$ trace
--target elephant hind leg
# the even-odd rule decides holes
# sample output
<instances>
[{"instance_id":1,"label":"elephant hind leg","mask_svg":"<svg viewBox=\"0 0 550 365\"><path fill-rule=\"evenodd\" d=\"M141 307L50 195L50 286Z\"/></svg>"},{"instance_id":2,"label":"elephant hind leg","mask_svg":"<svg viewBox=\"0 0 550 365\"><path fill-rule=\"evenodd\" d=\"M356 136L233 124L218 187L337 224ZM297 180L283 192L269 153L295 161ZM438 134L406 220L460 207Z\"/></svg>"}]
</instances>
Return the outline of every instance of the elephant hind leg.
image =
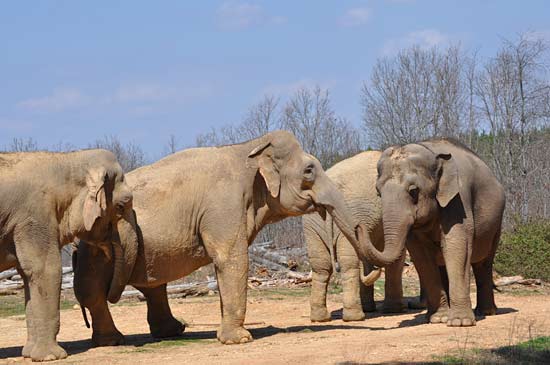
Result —
<instances>
[{"instance_id":1,"label":"elephant hind leg","mask_svg":"<svg viewBox=\"0 0 550 365\"><path fill-rule=\"evenodd\" d=\"M147 301L147 319L149 324L151 335L156 338L164 338L181 336L185 329L185 325L173 317L167 298L166 283L160 286L152 288L136 288L143 293Z\"/></svg>"},{"instance_id":2,"label":"elephant hind leg","mask_svg":"<svg viewBox=\"0 0 550 365\"><path fill-rule=\"evenodd\" d=\"M475 314L479 316L495 315L497 310L494 298L494 284L492 274L494 257L496 253L496 249L500 240L501 229L499 228L495 235L489 256L482 261L472 264L472 266L476 282L477 294L477 301L475 310Z\"/></svg>"},{"instance_id":3,"label":"elephant hind leg","mask_svg":"<svg viewBox=\"0 0 550 365\"><path fill-rule=\"evenodd\" d=\"M475 314L479 316L490 315L495 315L497 307L495 305L493 289L492 270L492 258L488 258L481 262L472 265L476 282L477 292L477 302L475 310Z\"/></svg>"}]
</instances>

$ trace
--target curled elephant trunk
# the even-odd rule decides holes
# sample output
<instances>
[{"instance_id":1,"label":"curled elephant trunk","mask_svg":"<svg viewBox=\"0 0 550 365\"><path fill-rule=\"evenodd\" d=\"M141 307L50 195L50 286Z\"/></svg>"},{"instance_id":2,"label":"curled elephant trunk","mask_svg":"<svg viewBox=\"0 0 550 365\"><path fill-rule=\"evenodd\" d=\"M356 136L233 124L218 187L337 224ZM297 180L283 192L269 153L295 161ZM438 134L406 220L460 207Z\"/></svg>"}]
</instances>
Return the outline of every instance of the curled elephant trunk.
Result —
<instances>
[{"instance_id":1,"label":"curled elephant trunk","mask_svg":"<svg viewBox=\"0 0 550 365\"><path fill-rule=\"evenodd\" d=\"M366 244L372 244L368 235L362 237L362 241L358 241L356 234L356 223L351 215L347 206L343 195L329 178L323 173L317 177L313 191L313 199L323 217L325 209L332 217L333 221L338 227L342 233L348 240L354 248L360 259L368 259L367 253Z\"/></svg>"},{"instance_id":2,"label":"curled elephant trunk","mask_svg":"<svg viewBox=\"0 0 550 365\"><path fill-rule=\"evenodd\" d=\"M368 234L365 228L360 226L357 231L360 242L367 242L366 247L366 255L368 260L378 266L384 267L392 264L400 258L405 248L405 245L408 235L413 223L413 218L411 213L399 203L406 198L400 196L399 191L394 191L385 192L389 198L383 196L382 200L383 218L384 244L384 251L379 251L373 246L368 239Z\"/></svg>"},{"instance_id":3,"label":"curled elephant trunk","mask_svg":"<svg viewBox=\"0 0 550 365\"><path fill-rule=\"evenodd\" d=\"M369 274L365 275L365 271L363 262L361 260L360 263L360 279L362 283L366 286L370 286L374 284L380 277L382 273L383 269L384 268L376 268L372 270Z\"/></svg>"},{"instance_id":4,"label":"curled elephant trunk","mask_svg":"<svg viewBox=\"0 0 550 365\"><path fill-rule=\"evenodd\" d=\"M138 239L137 224L135 214L132 209L127 209L124 215L119 221L117 225L118 235L115 236L112 242L113 246L114 262L113 276L109 288L107 299L112 303L118 302L131 276L136 261L138 248Z\"/></svg>"}]
</instances>

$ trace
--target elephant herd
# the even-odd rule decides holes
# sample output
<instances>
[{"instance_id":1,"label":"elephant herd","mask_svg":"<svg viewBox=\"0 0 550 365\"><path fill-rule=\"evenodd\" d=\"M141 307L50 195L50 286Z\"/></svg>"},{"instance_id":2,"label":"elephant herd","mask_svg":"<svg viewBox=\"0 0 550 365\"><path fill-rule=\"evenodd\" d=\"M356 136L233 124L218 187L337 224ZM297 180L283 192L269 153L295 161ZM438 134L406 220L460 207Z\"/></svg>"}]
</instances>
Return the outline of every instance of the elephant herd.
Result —
<instances>
[{"instance_id":1,"label":"elephant herd","mask_svg":"<svg viewBox=\"0 0 550 365\"><path fill-rule=\"evenodd\" d=\"M375 310L372 285L386 266L384 312L402 311L401 275L406 247L418 271L426 301L428 322L457 326L476 325L469 294L470 266L474 273L477 289L476 315L490 315L496 312L493 293L492 265L500 233L505 200L502 187L484 162L473 152L457 142L444 139L391 147L382 152L366 151L337 164L325 173L316 157L304 152L295 137L287 131L276 131L242 144L184 150L124 175L113 154L100 149L66 153L0 153L0 271L15 267L24 280L27 330L27 340L21 354L36 361L61 359L68 355L55 341L59 328L59 303L61 280L61 246L74 241L80 242L73 256L75 294L82 308L90 311L93 329L92 341L97 346L122 344L125 339L115 326L106 302L117 303L125 286L130 284L143 293L147 301L147 318L152 336L161 338L181 335L186 327L171 315L165 284L188 275L205 264L214 263L221 302L221 323L216 336L225 345L252 341L251 333L243 327L247 300L248 248L264 225L292 216L305 215L303 224L312 270L311 321L331 320L326 307L326 286L335 267L342 268L344 321L364 320L364 311Z\"/></svg>"}]
</instances>

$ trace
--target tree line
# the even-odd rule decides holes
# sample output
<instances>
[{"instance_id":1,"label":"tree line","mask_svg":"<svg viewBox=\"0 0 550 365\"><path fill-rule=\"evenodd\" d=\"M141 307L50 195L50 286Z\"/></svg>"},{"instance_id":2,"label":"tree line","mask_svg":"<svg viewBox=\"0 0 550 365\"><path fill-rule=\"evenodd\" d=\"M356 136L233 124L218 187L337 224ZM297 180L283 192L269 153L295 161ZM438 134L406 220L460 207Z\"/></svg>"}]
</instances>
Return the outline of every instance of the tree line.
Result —
<instances>
[{"instance_id":1,"label":"tree line","mask_svg":"<svg viewBox=\"0 0 550 365\"><path fill-rule=\"evenodd\" d=\"M459 140L479 155L492 169L506 189L507 203L505 226L509 228L536 218L548 219L550 215L550 81L548 75L548 42L530 33L519 35L514 41L504 40L494 56L482 59L477 52L464 50L459 44L446 47L423 48L414 46L401 50L396 56L379 58L373 68L369 79L364 82L360 92L360 104L362 111L361 127L357 127L336 112L332 106L329 91L318 86L298 88L286 101L275 95L264 95L260 101L249 108L240 122L226 125L196 136L194 145L199 147L238 143L255 138L275 129L287 129L295 135L305 150L318 158L325 169L346 158L366 149L383 149L391 145L408 143L438 137L451 137ZM140 146L133 143L123 143L115 136L107 136L87 146L109 149L115 153L126 172L150 162ZM301 220L295 218L265 227L258 240L274 240L279 245L302 244ZM38 149L36 141L15 138L8 150L25 151ZM164 154L175 153L179 148L176 137L171 135L164 148ZM70 150L73 146L60 144L51 150Z\"/></svg>"}]
</instances>

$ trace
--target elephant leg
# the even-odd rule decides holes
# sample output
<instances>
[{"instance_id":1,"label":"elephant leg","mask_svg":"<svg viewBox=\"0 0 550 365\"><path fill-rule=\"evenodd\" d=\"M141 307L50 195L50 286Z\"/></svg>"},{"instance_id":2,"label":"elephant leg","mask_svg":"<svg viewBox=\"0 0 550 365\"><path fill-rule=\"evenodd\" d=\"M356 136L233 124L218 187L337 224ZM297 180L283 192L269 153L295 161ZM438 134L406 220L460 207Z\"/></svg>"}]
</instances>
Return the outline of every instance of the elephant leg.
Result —
<instances>
[{"instance_id":1,"label":"elephant leg","mask_svg":"<svg viewBox=\"0 0 550 365\"><path fill-rule=\"evenodd\" d=\"M81 307L89 309L92 320L92 344L95 346L111 346L122 345L125 343L123 334L118 331L115 325L108 306L106 298L112 273L112 262L108 261L100 249L86 244L81 243L77 251L73 253L74 285L74 289L75 295Z\"/></svg>"},{"instance_id":2,"label":"elephant leg","mask_svg":"<svg viewBox=\"0 0 550 365\"><path fill-rule=\"evenodd\" d=\"M163 338L181 336L185 330L185 326L172 315L167 298L166 283L160 286L152 288L136 288L143 293L146 298L148 311L147 314L147 318L150 329L151 335L156 338Z\"/></svg>"},{"instance_id":3,"label":"elephant leg","mask_svg":"<svg viewBox=\"0 0 550 365\"><path fill-rule=\"evenodd\" d=\"M440 274L435 260L434 251L423 242L415 240L407 240L407 249L408 249L419 275L421 286L425 288L426 293L427 311L427 318L430 323L438 323L447 322L449 309L447 297L442 286Z\"/></svg>"},{"instance_id":4,"label":"elephant leg","mask_svg":"<svg viewBox=\"0 0 550 365\"><path fill-rule=\"evenodd\" d=\"M59 306L61 283L61 255L58 242L52 238L43 242L30 232L17 232L15 238L17 256L23 277L28 286L26 290L26 315L29 337L23 351L24 356L30 357L34 361L46 361L66 358L67 354L64 349L59 346L56 340L60 324Z\"/></svg>"},{"instance_id":5,"label":"elephant leg","mask_svg":"<svg viewBox=\"0 0 550 365\"><path fill-rule=\"evenodd\" d=\"M475 310L475 314L479 316L495 315L497 308L494 299L492 270L493 264L493 257L490 257L478 263L472 265L476 282L477 292L477 302Z\"/></svg>"},{"instance_id":6,"label":"elephant leg","mask_svg":"<svg viewBox=\"0 0 550 365\"><path fill-rule=\"evenodd\" d=\"M476 282L477 292L477 302L475 312L476 315L495 315L497 310L494 298L494 284L492 275L493 271L493 263L500 238L501 232L501 228L499 227L493 240L491 250L487 258L482 261L472 265Z\"/></svg>"},{"instance_id":7,"label":"elephant leg","mask_svg":"<svg viewBox=\"0 0 550 365\"><path fill-rule=\"evenodd\" d=\"M317 252L315 257L310 255L310 262L312 269L312 282L310 300L310 318L312 322L325 322L331 320L331 316L328 311L326 302L328 285L332 272L332 264L330 256L327 250L326 255L322 255L321 252Z\"/></svg>"},{"instance_id":8,"label":"elephant leg","mask_svg":"<svg viewBox=\"0 0 550 365\"><path fill-rule=\"evenodd\" d=\"M383 313L402 313L406 308L403 303L402 275L405 258L405 250L403 253L399 260L386 268L385 275L385 296L383 306Z\"/></svg>"},{"instance_id":9,"label":"elephant leg","mask_svg":"<svg viewBox=\"0 0 550 365\"><path fill-rule=\"evenodd\" d=\"M426 309L427 305L427 295L426 290L423 284L420 281L420 293L419 297L417 297L411 300L409 300L408 304L408 308L411 309Z\"/></svg>"},{"instance_id":10,"label":"elephant leg","mask_svg":"<svg viewBox=\"0 0 550 365\"><path fill-rule=\"evenodd\" d=\"M376 311L376 304L374 298L374 285L368 285L370 286L365 285L360 281L359 287L360 291L360 298L362 306L363 312L372 312ZM373 266L367 262L363 260L363 267L365 271L364 274L366 275L373 270Z\"/></svg>"},{"instance_id":11,"label":"elephant leg","mask_svg":"<svg viewBox=\"0 0 550 365\"><path fill-rule=\"evenodd\" d=\"M344 309L342 315L342 319L347 322L352 321L361 321L365 319L365 314L361 302L359 272L359 260L356 255L352 254L343 246L347 245L351 246L350 244L340 239L337 244L338 254L338 261L341 268L340 275L342 282L342 288L344 303Z\"/></svg>"},{"instance_id":12,"label":"elephant leg","mask_svg":"<svg viewBox=\"0 0 550 365\"><path fill-rule=\"evenodd\" d=\"M240 239L228 251L220 252L213 255L218 283L220 298L222 322L217 334L218 340L224 344L235 344L244 343L252 341L252 337L249 331L244 328L244 322L246 311L247 288L248 266L248 253L246 240Z\"/></svg>"},{"instance_id":13,"label":"elephant leg","mask_svg":"<svg viewBox=\"0 0 550 365\"><path fill-rule=\"evenodd\" d=\"M17 270L19 274L22 278L24 283L25 305L26 311L27 333L27 340L25 345L22 351L22 356L28 358L31 356L31 351L34 347L35 342L33 326L32 321L33 317L32 312L32 307L30 304L30 294L29 283L27 277L22 269L18 267Z\"/></svg>"},{"instance_id":14,"label":"elephant leg","mask_svg":"<svg viewBox=\"0 0 550 365\"><path fill-rule=\"evenodd\" d=\"M446 236L442 249L449 281L450 307L447 325L452 327L469 326L475 325L475 317L472 308L470 297L470 263L472 246L471 235L465 229L464 224L456 224L451 226Z\"/></svg>"}]
</instances>

